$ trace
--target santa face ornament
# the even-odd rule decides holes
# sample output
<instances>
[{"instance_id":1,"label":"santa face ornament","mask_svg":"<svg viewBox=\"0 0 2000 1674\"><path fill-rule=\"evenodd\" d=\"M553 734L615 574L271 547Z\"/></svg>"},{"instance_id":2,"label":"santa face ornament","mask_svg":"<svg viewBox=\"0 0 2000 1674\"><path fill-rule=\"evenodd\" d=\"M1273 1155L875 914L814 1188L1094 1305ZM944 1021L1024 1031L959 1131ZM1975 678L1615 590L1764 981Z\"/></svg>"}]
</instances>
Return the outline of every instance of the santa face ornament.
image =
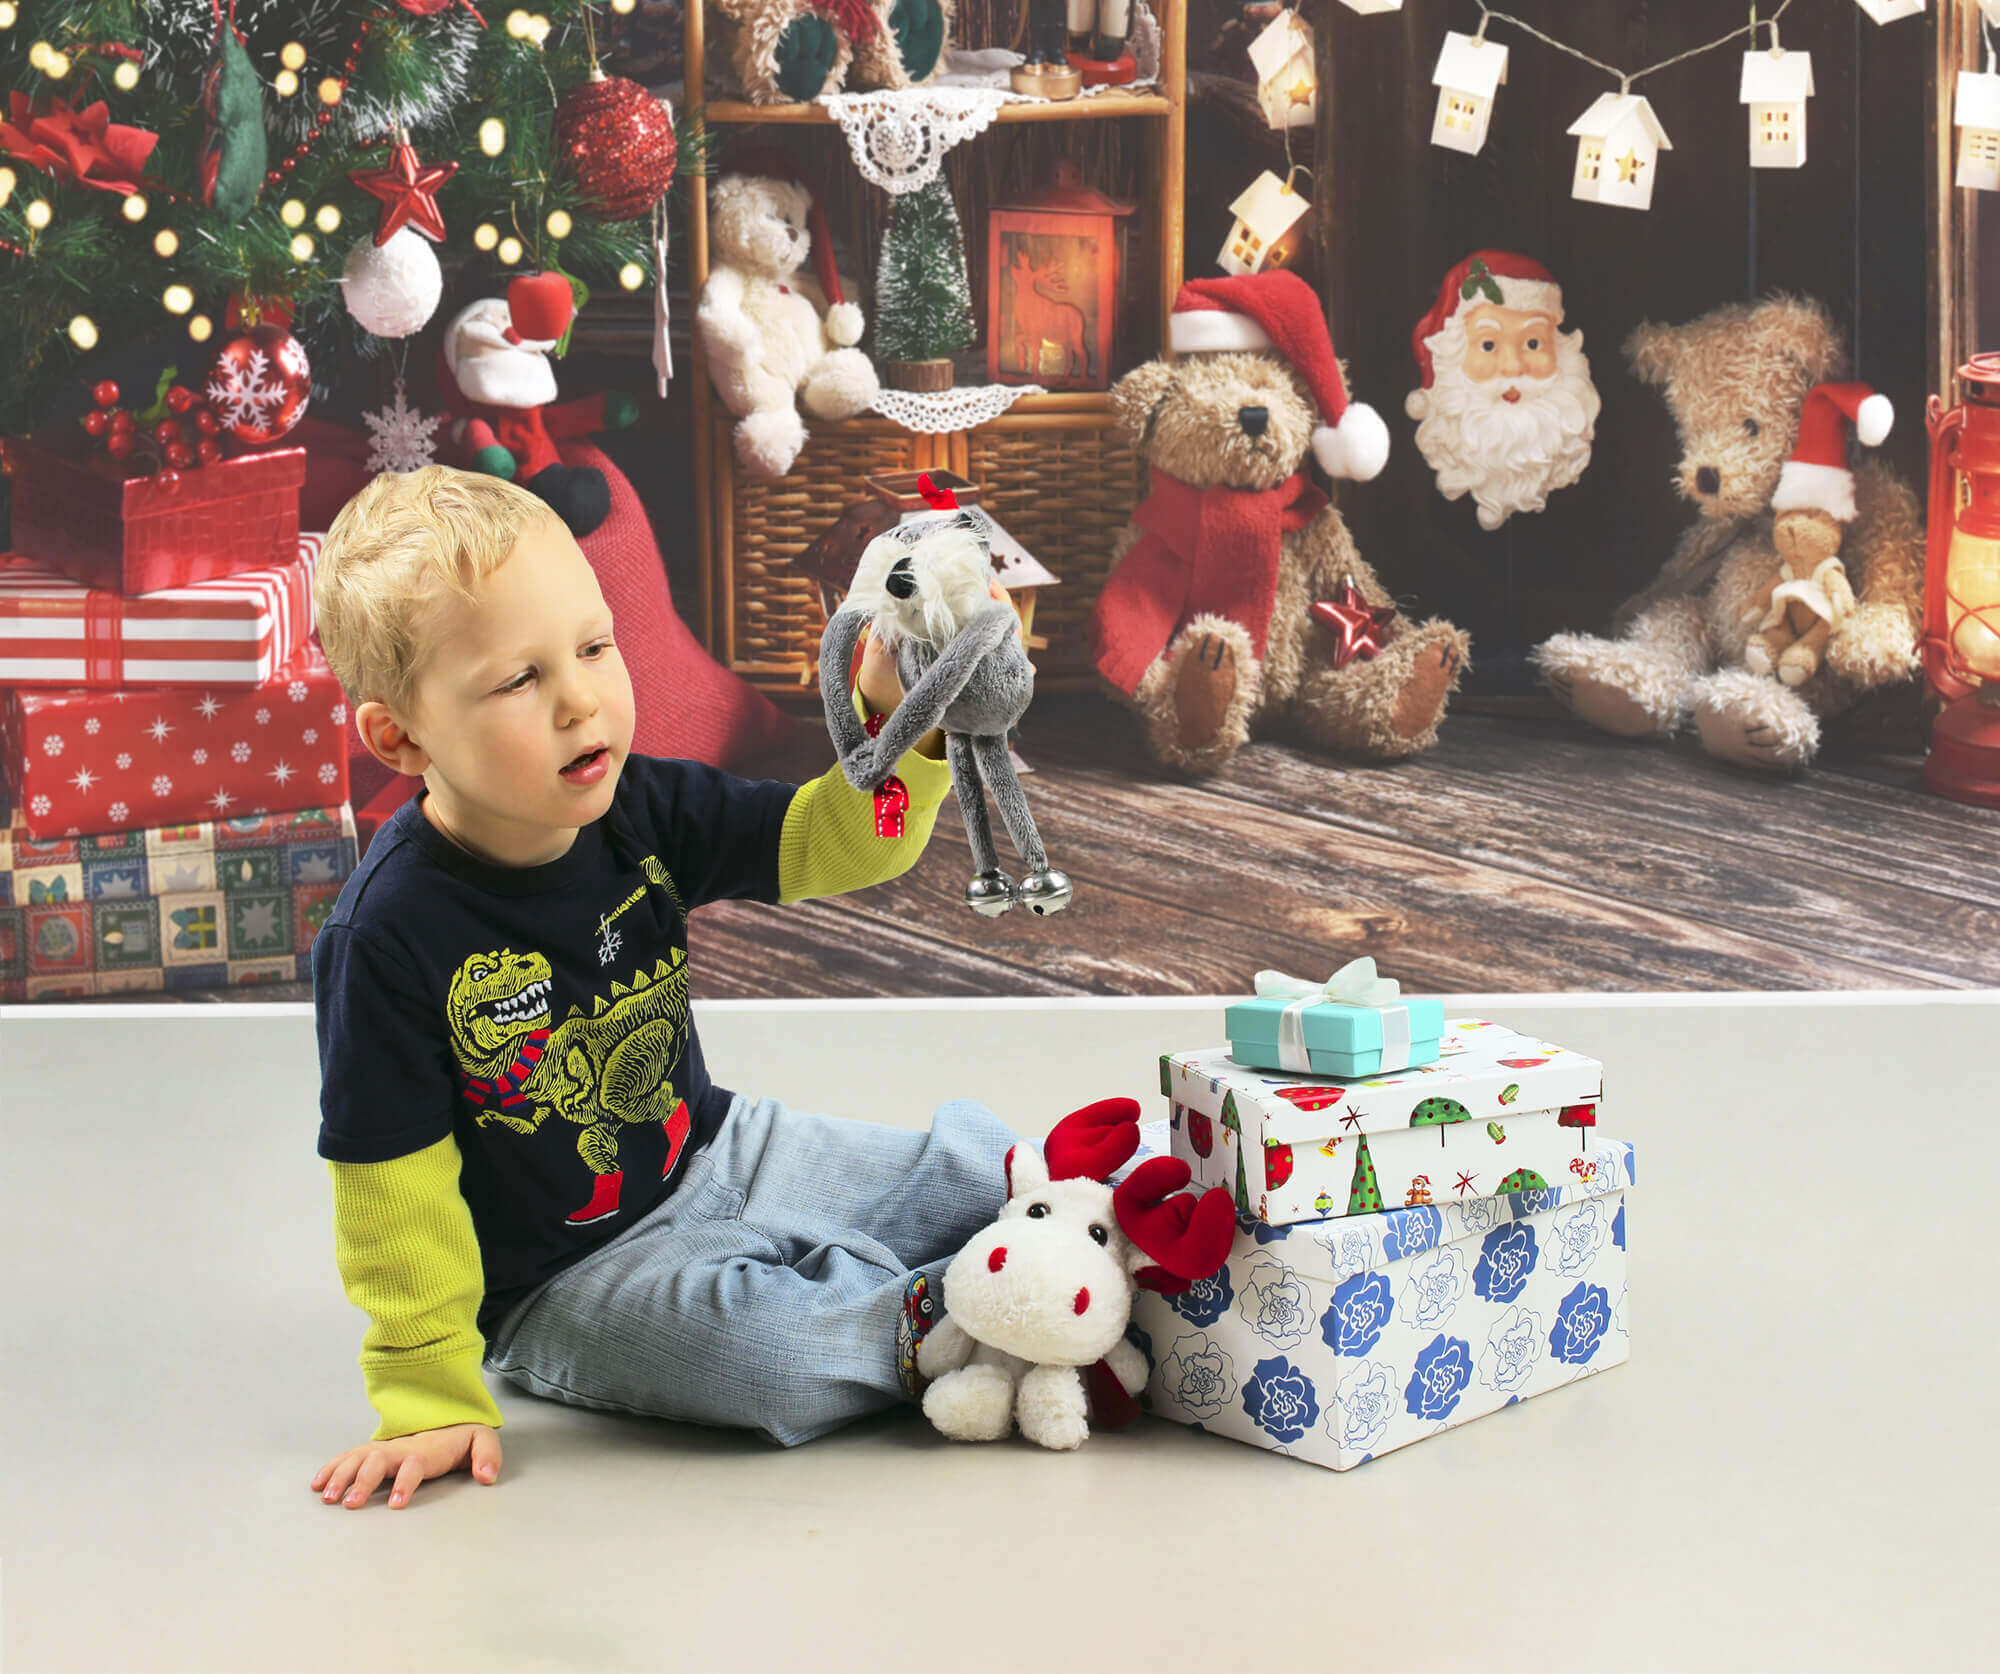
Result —
<instances>
[{"instance_id":1,"label":"santa face ornament","mask_svg":"<svg viewBox=\"0 0 2000 1674\"><path fill-rule=\"evenodd\" d=\"M1447 500L1473 495L1481 528L1495 531L1515 512L1542 511L1551 493L1578 480L1588 464L1600 403L1578 331L1562 332L1563 296L1552 275L1537 262L1511 253L1489 250L1471 254L1448 272L1437 300L1413 331L1413 346L1424 383L1406 398L1406 413L1418 422L1416 441Z\"/></svg>"}]
</instances>

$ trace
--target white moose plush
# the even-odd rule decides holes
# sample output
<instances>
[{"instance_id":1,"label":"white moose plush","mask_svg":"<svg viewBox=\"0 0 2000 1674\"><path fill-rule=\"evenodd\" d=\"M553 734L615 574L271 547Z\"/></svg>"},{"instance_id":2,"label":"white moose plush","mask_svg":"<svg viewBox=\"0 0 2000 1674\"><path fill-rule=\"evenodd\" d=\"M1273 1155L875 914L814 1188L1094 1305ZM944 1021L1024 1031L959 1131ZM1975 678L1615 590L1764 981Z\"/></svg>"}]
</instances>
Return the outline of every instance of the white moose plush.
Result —
<instances>
[{"instance_id":1,"label":"white moose plush","mask_svg":"<svg viewBox=\"0 0 2000 1674\"><path fill-rule=\"evenodd\" d=\"M739 171L716 180L709 193L711 268L696 313L710 375L722 403L737 419L734 449L745 470L767 479L785 476L808 437L798 404L816 418L841 419L868 410L880 390L874 367L856 347L865 326L859 306L843 300L824 214L803 186L774 174ZM801 271L810 254L817 274Z\"/></svg>"},{"instance_id":2,"label":"white moose plush","mask_svg":"<svg viewBox=\"0 0 2000 1674\"><path fill-rule=\"evenodd\" d=\"M1008 1200L996 1221L969 1242L944 1273L944 1314L917 1348L918 1371L933 1381L923 1395L923 1410L941 1434L963 1441L1001 1440L1014 1428L1047 1449L1072 1450L1086 1440L1092 1406L1100 1423L1113 1428L1133 1418L1148 1371L1144 1356L1125 1336L1137 1287L1175 1294L1218 1271L1228 1257L1235 1228L1234 1205L1227 1188L1215 1187L1198 1197L1182 1192L1191 1170L1178 1158L1150 1157L1114 1188L1106 1179L1138 1149L1138 1105L1132 1099L1109 1099L1066 1116L1047 1137L1044 1155L1019 1145L1007 1153Z\"/></svg>"}]
</instances>

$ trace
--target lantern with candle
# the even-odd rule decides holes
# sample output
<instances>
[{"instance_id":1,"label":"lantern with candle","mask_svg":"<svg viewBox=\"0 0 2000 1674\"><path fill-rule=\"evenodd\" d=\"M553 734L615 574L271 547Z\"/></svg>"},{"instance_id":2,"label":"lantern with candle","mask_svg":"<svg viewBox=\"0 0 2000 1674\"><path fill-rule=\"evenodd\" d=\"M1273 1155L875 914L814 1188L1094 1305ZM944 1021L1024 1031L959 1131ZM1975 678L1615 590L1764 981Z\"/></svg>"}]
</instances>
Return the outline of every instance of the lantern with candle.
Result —
<instances>
[{"instance_id":1,"label":"lantern with candle","mask_svg":"<svg viewBox=\"0 0 2000 1674\"><path fill-rule=\"evenodd\" d=\"M1979 353L1957 371L1963 400L1949 410L1934 396L1927 411L1932 447L1922 651L1926 678L1946 704L1934 725L1931 754L1923 776L1929 789L1956 801L2000 807L2000 353Z\"/></svg>"}]
</instances>

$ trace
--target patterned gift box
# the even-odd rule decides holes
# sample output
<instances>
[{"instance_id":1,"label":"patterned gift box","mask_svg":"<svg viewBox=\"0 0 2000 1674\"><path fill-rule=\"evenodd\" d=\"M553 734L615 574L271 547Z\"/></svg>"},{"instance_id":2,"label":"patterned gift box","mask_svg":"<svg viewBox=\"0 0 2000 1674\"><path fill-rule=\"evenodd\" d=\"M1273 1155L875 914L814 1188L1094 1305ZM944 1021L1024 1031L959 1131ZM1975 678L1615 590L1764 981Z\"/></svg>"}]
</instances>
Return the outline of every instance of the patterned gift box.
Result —
<instances>
[{"instance_id":1,"label":"patterned gift box","mask_svg":"<svg viewBox=\"0 0 2000 1674\"><path fill-rule=\"evenodd\" d=\"M253 686L271 680L304 646L312 634L312 580L322 535L300 535L297 561L135 598L83 587L25 555L0 553L0 687L115 688L157 685Z\"/></svg>"},{"instance_id":2,"label":"patterned gift box","mask_svg":"<svg viewBox=\"0 0 2000 1674\"><path fill-rule=\"evenodd\" d=\"M36 839L338 804L348 799L347 703L317 646L309 642L273 680L252 688L157 687L129 692L0 693L0 769L16 818Z\"/></svg>"},{"instance_id":3,"label":"patterned gift box","mask_svg":"<svg viewBox=\"0 0 2000 1674\"><path fill-rule=\"evenodd\" d=\"M1238 1065L1227 1047L1161 1057L1161 1086L1170 1103L1173 1153L1187 1162L1199 1184L1230 1187L1240 1213L1274 1226L1555 1183L1585 1147L1579 1131L1593 1129L1604 1078L1601 1063L1481 1019L1457 1019L1444 1024L1439 1061L1388 1075L1355 1080L1275 1074Z\"/></svg>"},{"instance_id":4,"label":"patterned gift box","mask_svg":"<svg viewBox=\"0 0 2000 1674\"><path fill-rule=\"evenodd\" d=\"M353 810L343 804L218 822L37 842L18 825L0 832L0 1001L310 979L309 947L358 861Z\"/></svg>"},{"instance_id":5,"label":"patterned gift box","mask_svg":"<svg viewBox=\"0 0 2000 1674\"><path fill-rule=\"evenodd\" d=\"M1591 1150L1591 1178L1537 1191L1278 1229L1242 1222L1226 1267L1176 1298L1140 1291L1132 1322L1150 1364L1149 1405L1161 1417L1340 1471L1628 1360L1625 1197L1635 1173L1630 1144L1598 1138ZM1146 1125L1151 1149L1165 1144L1159 1124Z\"/></svg>"},{"instance_id":6,"label":"patterned gift box","mask_svg":"<svg viewBox=\"0 0 2000 1674\"><path fill-rule=\"evenodd\" d=\"M275 448L176 473L173 481L133 472L126 464L94 450L78 429L71 435L0 439L0 452L12 481L12 540L16 548L74 582L130 596L177 588L286 561L298 545L300 491L305 479L306 453L302 447Z\"/></svg>"}]
</instances>

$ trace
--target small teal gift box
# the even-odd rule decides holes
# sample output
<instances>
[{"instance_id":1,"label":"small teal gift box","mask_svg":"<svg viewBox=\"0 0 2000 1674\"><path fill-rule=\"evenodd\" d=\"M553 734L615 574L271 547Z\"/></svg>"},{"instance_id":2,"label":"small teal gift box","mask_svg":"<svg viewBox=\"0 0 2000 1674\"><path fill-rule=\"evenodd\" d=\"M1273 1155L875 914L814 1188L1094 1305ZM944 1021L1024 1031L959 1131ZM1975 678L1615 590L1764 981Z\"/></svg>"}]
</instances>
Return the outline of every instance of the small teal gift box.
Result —
<instances>
[{"instance_id":1,"label":"small teal gift box","mask_svg":"<svg viewBox=\"0 0 2000 1674\"><path fill-rule=\"evenodd\" d=\"M1297 1074L1357 1078L1389 1073L1438 1060L1443 1020L1441 1000L1401 998L1397 981L1378 977L1371 957L1350 962L1324 983L1314 984L1271 971L1257 973L1256 998L1231 1004L1225 1016L1231 1056L1237 1064Z\"/></svg>"}]
</instances>

